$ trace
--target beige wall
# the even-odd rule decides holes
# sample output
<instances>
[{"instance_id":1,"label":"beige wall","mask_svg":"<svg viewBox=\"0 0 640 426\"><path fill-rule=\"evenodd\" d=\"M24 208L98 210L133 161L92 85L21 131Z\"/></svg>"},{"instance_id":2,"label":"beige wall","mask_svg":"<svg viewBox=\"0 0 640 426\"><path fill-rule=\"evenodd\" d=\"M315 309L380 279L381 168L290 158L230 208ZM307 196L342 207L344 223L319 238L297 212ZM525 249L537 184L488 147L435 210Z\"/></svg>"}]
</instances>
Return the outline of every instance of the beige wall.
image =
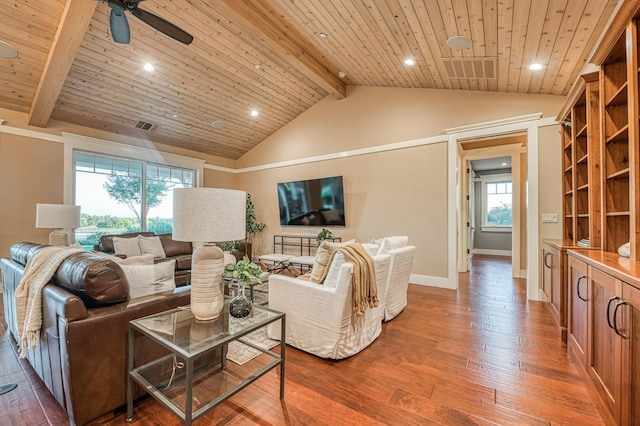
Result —
<instances>
[{"instance_id":1,"label":"beige wall","mask_svg":"<svg viewBox=\"0 0 640 426\"><path fill-rule=\"evenodd\" d=\"M255 203L258 219L267 224L267 230L254 240L256 253L272 252L272 235L277 234L298 235L308 228L318 233L319 227L280 227L276 183L292 180L342 175L344 179L346 228L330 228L335 234L345 240L354 238L361 242L389 235L410 235L410 243L417 245L415 273L441 277L447 275L447 225L446 196L446 142L419 147L263 171L239 174L239 187L250 192Z\"/></svg>"},{"instance_id":2,"label":"beige wall","mask_svg":"<svg viewBox=\"0 0 640 426\"><path fill-rule=\"evenodd\" d=\"M0 200L0 256L7 256L12 243L20 241L28 241L46 243L51 229L35 229L36 203L50 203L57 204L63 202L63 145L24 137L0 133Z\"/></svg>"},{"instance_id":3,"label":"beige wall","mask_svg":"<svg viewBox=\"0 0 640 426\"><path fill-rule=\"evenodd\" d=\"M331 229L339 236L364 241L374 237L395 234L406 234L417 248L413 273L430 277L447 277L447 216L447 143L439 143L416 147L277 168L238 174L238 187L251 192L255 202L258 217L269 226L259 239L262 245L257 251L271 251L272 235L277 234L301 234L305 228L285 227L279 226L276 182L336 175L344 175L348 227ZM248 167L349 151L441 135L449 128L540 112L546 117L554 117L564 101L563 97L419 89L402 89L359 87L349 89L348 98L338 101L327 97L237 161L238 169ZM541 156L541 166L544 170L546 158ZM560 185L560 179L551 185ZM525 238L521 247L527 247Z\"/></svg>"},{"instance_id":4,"label":"beige wall","mask_svg":"<svg viewBox=\"0 0 640 426\"><path fill-rule=\"evenodd\" d=\"M554 117L564 102L564 97L551 96L428 89L412 89L365 87L348 87L348 97L340 101L328 96L238 160L237 164L239 168L375 146L444 134L445 129L477 123L540 112L546 117Z\"/></svg>"}]
</instances>

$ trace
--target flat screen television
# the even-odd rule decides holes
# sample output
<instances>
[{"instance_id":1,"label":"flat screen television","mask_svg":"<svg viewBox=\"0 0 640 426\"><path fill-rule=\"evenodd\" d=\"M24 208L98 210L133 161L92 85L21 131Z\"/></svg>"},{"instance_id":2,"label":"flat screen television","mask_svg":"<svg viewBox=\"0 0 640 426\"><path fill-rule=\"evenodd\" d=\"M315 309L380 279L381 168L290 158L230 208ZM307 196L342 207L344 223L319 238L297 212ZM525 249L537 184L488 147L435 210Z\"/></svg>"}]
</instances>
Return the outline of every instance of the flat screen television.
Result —
<instances>
[{"instance_id":1,"label":"flat screen television","mask_svg":"<svg viewBox=\"0 0 640 426\"><path fill-rule=\"evenodd\" d=\"M281 225L304 226L345 226L345 216L343 182L342 176L335 176L323 178L279 183L277 185Z\"/></svg>"}]
</instances>

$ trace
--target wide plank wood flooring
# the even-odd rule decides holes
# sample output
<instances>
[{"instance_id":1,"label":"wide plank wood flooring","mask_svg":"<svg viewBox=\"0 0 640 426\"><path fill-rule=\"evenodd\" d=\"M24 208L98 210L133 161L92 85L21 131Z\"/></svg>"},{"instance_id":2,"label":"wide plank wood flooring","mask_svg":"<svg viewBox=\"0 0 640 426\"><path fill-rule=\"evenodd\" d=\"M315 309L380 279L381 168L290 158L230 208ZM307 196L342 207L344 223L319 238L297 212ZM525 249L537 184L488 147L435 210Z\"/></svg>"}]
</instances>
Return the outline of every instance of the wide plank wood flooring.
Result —
<instances>
[{"instance_id":1,"label":"wide plank wood flooring","mask_svg":"<svg viewBox=\"0 0 640 426\"><path fill-rule=\"evenodd\" d=\"M197 421L195 425L431 425L602 425L602 421L579 374L571 362L543 304L525 300L525 280L511 279L510 258L475 256L471 273L460 274L460 290L454 291L410 284L408 306L398 317L383 325L382 335L369 347L356 356L340 361L323 360L291 347L287 348L285 400L278 399L278 376L276 370L271 372ZM0 384L18 382L18 389L0 397L0 425L66 425L69 420L26 362L17 358L14 339L8 336L3 319L0 340ZM135 406L134 421L128 424L123 413L108 421L106 425L179 425L179 421L153 399L147 398Z\"/></svg>"}]
</instances>

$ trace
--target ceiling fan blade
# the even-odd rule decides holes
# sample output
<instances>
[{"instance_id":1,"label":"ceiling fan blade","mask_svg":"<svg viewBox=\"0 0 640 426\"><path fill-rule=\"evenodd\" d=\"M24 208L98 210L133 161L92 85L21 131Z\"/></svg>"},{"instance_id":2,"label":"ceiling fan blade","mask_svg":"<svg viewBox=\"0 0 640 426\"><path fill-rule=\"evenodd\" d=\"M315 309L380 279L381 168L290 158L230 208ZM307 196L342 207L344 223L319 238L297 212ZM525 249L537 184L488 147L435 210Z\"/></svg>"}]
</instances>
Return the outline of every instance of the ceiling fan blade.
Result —
<instances>
[{"instance_id":1,"label":"ceiling fan blade","mask_svg":"<svg viewBox=\"0 0 640 426\"><path fill-rule=\"evenodd\" d=\"M127 19L125 15L124 8L118 4L112 3L107 3L111 9L110 18L110 28L112 37L115 42L119 43L126 44L130 43L130 31Z\"/></svg>"},{"instance_id":2,"label":"ceiling fan blade","mask_svg":"<svg viewBox=\"0 0 640 426\"><path fill-rule=\"evenodd\" d=\"M171 23L150 12L136 8L129 9L133 15L150 26L170 37L187 45L193 41L193 36Z\"/></svg>"}]
</instances>

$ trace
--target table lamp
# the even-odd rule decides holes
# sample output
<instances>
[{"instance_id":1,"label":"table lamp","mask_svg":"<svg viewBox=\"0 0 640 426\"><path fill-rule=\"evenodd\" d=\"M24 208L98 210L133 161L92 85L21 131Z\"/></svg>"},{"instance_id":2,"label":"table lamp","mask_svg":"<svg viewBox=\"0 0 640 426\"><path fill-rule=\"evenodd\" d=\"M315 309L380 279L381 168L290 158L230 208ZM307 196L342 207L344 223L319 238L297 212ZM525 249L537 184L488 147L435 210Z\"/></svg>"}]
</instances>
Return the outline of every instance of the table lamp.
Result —
<instances>
[{"instance_id":1,"label":"table lamp","mask_svg":"<svg viewBox=\"0 0 640 426\"><path fill-rule=\"evenodd\" d=\"M174 188L173 215L173 239L177 241L200 242L205 243L193 252L191 271L191 311L197 320L205 321L217 318L222 310L224 299L222 288L222 275L224 268L224 252L212 243L245 239L246 228L246 192L226 189L197 187L199 188Z\"/></svg>"},{"instance_id":2,"label":"table lamp","mask_svg":"<svg viewBox=\"0 0 640 426\"><path fill-rule=\"evenodd\" d=\"M49 235L49 244L57 246L69 246L69 235L63 228L70 228L74 229L80 227L80 221L81 207L73 205L53 204L44 204L38 203L36 210L36 228L56 228Z\"/></svg>"}]
</instances>

